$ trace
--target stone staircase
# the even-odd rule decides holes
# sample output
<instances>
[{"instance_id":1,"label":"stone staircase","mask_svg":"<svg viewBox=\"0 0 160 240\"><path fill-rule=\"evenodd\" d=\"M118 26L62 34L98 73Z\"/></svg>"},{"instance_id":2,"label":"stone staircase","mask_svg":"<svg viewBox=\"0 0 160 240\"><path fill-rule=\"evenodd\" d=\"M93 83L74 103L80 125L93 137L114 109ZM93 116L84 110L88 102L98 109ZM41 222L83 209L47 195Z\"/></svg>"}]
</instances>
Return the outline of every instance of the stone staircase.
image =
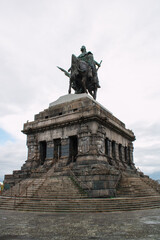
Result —
<instances>
[{"instance_id":1,"label":"stone staircase","mask_svg":"<svg viewBox=\"0 0 160 240\"><path fill-rule=\"evenodd\" d=\"M26 196L26 190L30 185L31 187L34 180L35 179L30 178L26 178L28 179L23 180L15 185L16 186L13 186L9 189L3 192L3 196L9 196L7 197L18 196Z\"/></svg>"},{"instance_id":2,"label":"stone staircase","mask_svg":"<svg viewBox=\"0 0 160 240\"><path fill-rule=\"evenodd\" d=\"M140 197L155 196L160 195L154 188L149 185L144 181L143 182L142 178L136 175L130 176L123 176L122 174L122 177L119 183L117 190L117 196L120 197Z\"/></svg>"},{"instance_id":3,"label":"stone staircase","mask_svg":"<svg viewBox=\"0 0 160 240\"><path fill-rule=\"evenodd\" d=\"M67 176L57 176L55 177L46 178L45 182L43 184L39 189L39 190L34 193L33 196L33 197L37 198L56 199L62 199L83 198L87 196L79 192L78 188L74 185L71 179Z\"/></svg>"},{"instance_id":4,"label":"stone staircase","mask_svg":"<svg viewBox=\"0 0 160 240\"><path fill-rule=\"evenodd\" d=\"M160 196L156 196L152 197L141 197L137 198L133 197L127 198L123 198L103 199L97 198L89 199L91 198L70 199L66 199L58 198L54 199L44 198L12 198L10 199L6 197L0 197L0 209L17 210L22 211L26 211L49 212L106 212L123 211L140 210L158 208L160 207Z\"/></svg>"},{"instance_id":5,"label":"stone staircase","mask_svg":"<svg viewBox=\"0 0 160 240\"><path fill-rule=\"evenodd\" d=\"M6 191L4 195L0 197L0 209L24 211L51 212L102 212L125 211L159 208L160 206L160 194L153 189L153 188L143 181L136 175L122 175L117 191L117 198L88 198L86 194L80 191L80 190L75 184L73 180L68 176L64 175L60 175L54 172L54 169L50 169L48 172L39 178L32 178L24 180L17 184L12 188L12 196L10 190Z\"/></svg>"},{"instance_id":6,"label":"stone staircase","mask_svg":"<svg viewBox=\"0 0 160 240\"><path fill-rule=\"evenodd\" d=\"M40 177L42 178L31 178L23 180L15 185L15 186L12 187L8 190L3 193L3 196L14 197L14 196L23 197L32 197L38 190L43 184L45 180L45 177Z\"/></svg>"},{"instance_id":7,"label":"stone staircase","mask_svg":"<svg viewBox=\"0 0 160 240\"><path fill-rule=\"evenodd\" d=\"M160 194L160 184L156 181L152 179L147 176L145 176L140 179L145 182L145 183L151 187L157 192Z\"/></svg>"},{"instance_id":8,"label":"stone staircase","mask_svg":"<svg viewBox=\"0 0 160 240\"><path fill-rule=\"evenodd\" d=\"M53 176L54 174L55 167L53 167L45 173L43 173L41 169L40 169L39 173L37 169L37 171L32 173L30 178L26 178L25 180L21 180L20 182L13 186L9 189L4 192L3 191L3 196L12 196L27 197L31 197L35 195L36 193L41 187L48 177Z\"/></svg>"}]
</instances>

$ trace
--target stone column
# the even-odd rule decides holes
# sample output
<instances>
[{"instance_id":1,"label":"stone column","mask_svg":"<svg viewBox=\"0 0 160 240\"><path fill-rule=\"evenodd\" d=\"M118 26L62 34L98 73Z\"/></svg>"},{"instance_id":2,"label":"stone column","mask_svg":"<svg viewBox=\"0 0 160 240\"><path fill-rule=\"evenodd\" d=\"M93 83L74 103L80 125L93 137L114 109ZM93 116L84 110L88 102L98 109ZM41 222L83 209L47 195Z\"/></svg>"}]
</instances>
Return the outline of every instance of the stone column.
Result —
<instances>
[{"instance_id":1,"label":"stone column","mask_svg":"<svg viewBox=\"0 0 160 240\"><path fill-rule=\"evenodd\" d=\"M110 141L110 159L111 165L117 166L115 165L117 165L116 156L116 150L115 141Z\"/></svg>"},{"instance_id":2,"label":"stone column","mask_svg":"<svg viewBox=\"0 0 160 240\"><path fill-rule=\"evenodd\" d=\"M133 150L134 150L132 142L131 144L130 142L128 147L129 159L129 164L131 168L135 168L135 166L133 160Z\"/></svg>"},{"instance_id":3,"label":"stone column","mask_svg":"<svg viewBox=\"0 0 160 240\"><path fill-rule=\"evenodd\" d=\"M126 146L124 148L125 158L125 162L128 166L129 158L128 151L128 147Z\"/></svg>"},{"instance_id":4,"label":"stone column","mask_svg":"<svg viewBox=\"0 0 160 240\"><path fill-rule=\"evenodd\" d=\"M122 162L126 169L127 165L125 159L125 148L126 147L122 146Z\"/></svg>"},{"instance_id":5,"label":"stone column","mask_svg":"<svg viewBox=\"0 0 160 240\"><path fill-rule=\"evenodd\" d=\"M121 153L122 158L122 162L125 163L125 150L124 146L120 147L122 148Z\"/></svg>"},{"instance_id":6,"label":"stone column","mask_svg":"<svg viewBox=\"0 0 160 240\"><path fill-rule=\"evenodd\" d=\"M37 138L35 134L30 134L28 135L27 136L27 141L28 153L28 157L26 162L23 166L23 170L28 170L36 168L39 164L39 158L38 145Z\"/></svg>"},{"instance_id":7,"label":"stone column","mask_svg":"<svg viewBox=\"0 0 160 240\"><path fill-rule=\"evenodd\" d=\"M108 153L109 157L112 157L112 147L111 140L108 141L109 149L109 155Z\"/></svg>"},{"instance_id":8,"label":"stone column","mask_svg":"<svg viewBox=\"0 0 160 240\"><path fill-rule=\"evenodd\" d=\"M123 163L122 162L120 158L119 149L119 144L117 143L115 143L115 159L118 166L116 166L120 169L124 169Z\"/></svg>"},{"instance_id":9,"label":"stone column","mask_svg":"<svg viewBox=\"0 0 160 240\"><path fill-rule=\"evenodd\" d=\"M115 143L115 159L118 160L119 160L119 150L118 145L119 144Z\"/></svg>"}]
</instances>

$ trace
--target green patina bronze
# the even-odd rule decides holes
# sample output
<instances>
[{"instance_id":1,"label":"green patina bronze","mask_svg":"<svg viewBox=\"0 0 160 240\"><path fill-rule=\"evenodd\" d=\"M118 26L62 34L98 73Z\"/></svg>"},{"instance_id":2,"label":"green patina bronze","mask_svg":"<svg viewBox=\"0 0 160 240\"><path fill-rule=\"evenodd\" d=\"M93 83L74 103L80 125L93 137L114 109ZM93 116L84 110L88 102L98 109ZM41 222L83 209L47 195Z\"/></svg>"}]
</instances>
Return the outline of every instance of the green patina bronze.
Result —
<instances>
[{"instance_id":1,"label":"green patina bronze","mask_svg":"<svg viewBox=\"0 0 160 240\"><path fill-rule=\"evenodd\" d=\"M100 88L97 72L100 66L102 61L99 63L95 61L93 55L90 51L88 52L86 51L86 47L82 45L81 49L81 53L77 58L76 56L72 54L72 59L71 66L67 71L60 67L57 67L62 71L63 71L66 76L70 78L69 91L67 92L71 93L71 88L73 88L74 89L76 94L79 93L87 93L89 92L91 96L95 99L97 94L97 89Z\"/></svg>"}]
</instances>

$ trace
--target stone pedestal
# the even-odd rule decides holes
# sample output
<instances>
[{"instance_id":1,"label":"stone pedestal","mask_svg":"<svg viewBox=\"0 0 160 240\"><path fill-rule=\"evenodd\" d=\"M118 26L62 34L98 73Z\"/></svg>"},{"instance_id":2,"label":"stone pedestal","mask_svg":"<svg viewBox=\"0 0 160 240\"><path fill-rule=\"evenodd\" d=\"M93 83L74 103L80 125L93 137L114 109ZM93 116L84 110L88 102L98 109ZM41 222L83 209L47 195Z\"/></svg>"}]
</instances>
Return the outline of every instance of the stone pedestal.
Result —
<instances>
[{"instance_id":1,"label":"stone pedestal","mask_svg":"<svg viewBox=\"0 0 160 240\"><path fill-rule=\"evenodd\" d=\"M71 94L60 97L57 101L50 104L48 108L38 114L35 115L34 121L25 123L22 132L27 135L28 158L21 170L21 176L23 179L23 173L26 172L31 174L34 172L48 171L51 167L58 164L58 171L63 172L63 168L67 166L72 166L72 170L77 174L80 180L88 182L92 196L114 196L116 191L115 187L120 171L134 171L133 154L133 142L135 137L132 131L125 128L125 124L118 119L108 110L96 101L86 94ZM84 173L82 168L84 165L86 172ZM14 177L9 178L12 179L12 185Z\"/></svg>"}]
</instances>

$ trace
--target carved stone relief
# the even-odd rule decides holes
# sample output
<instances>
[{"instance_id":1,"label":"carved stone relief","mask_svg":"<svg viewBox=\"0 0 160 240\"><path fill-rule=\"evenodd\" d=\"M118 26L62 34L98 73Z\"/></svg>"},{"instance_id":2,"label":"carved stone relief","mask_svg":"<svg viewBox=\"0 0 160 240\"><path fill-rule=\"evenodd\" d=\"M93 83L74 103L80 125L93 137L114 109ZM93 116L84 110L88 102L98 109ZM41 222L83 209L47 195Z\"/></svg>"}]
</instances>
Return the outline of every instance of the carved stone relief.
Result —
<instances>
[{"instance_id":1,"label":"carved stone relief","mask_svg":"<svg viewBox=\"0 0 160 240\"><path fill-rule=\"evenodd\" d=\"M89 152L89 137L84 137L80 139L79 140L79 153L81 154L85 154Z\"/></svg>"}]
</instances>

